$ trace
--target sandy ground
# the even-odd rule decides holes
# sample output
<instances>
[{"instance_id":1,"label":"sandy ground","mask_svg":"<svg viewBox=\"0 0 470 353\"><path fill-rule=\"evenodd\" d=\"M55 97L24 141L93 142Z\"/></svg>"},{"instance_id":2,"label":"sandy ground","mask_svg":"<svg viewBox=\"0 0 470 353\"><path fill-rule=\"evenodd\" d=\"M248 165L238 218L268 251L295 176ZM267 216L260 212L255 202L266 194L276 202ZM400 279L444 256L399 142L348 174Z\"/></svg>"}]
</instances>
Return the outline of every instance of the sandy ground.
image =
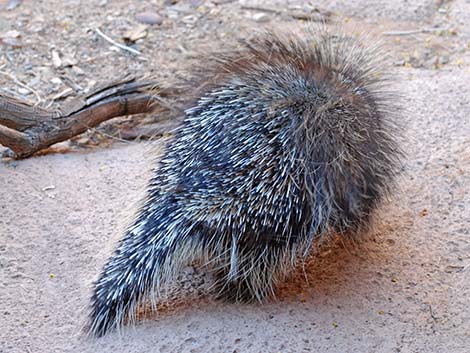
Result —
<instances>
[{"instance_id":1,"label":"sandy ground","mask_svg":"<svg viewBox=\"0 0 470 353\"><path fill-rule=\"evenodd\" d=\"M85 337L81 329L85 318L92 284L110 253L148 177L154 159L163 144L114 144L112 148L76 149L66 154L51 154L20 161L3 161L0 165L0 352L288 352L447 352L464 353L470 351L470 140L470 60L468 52L456 49L470 41L470 3L462 0L439 3L423 0L410 5L405 1L384 4L370 0L368 8L361 2L317 2L324 8L341 12L371 27L403 29L453 25L458 35L430 40L447 42L449 62L434 66L423 60L398 63L396 88L404 94L406 129L403 144L407 154L406 167L393 200L379 211L376 230L370 240L356 246L334 244L315 259L279 290L279 300L266 305L236 305L217 302L203 291L211 278L188 268L182 279L182 298L170 309L141 321L135 327L97 339ZM14 11L42 12L48 22L47 9L60 16L60 2L38 2L35 8L27 1ZM13 48L0 57L6 63L2 67L27 82L27 74L7 59L21 55L21 49ZM220 1L224 20L230 22L230 16L251 16L240 9L240 3ZM107 77L93 64L80 62L86 73L80 80L85 86L95 72L96 81ZM73 8L68 15L71 22L93 12L88 8L80 12ZM421 43L419 36L390 41ZM11 91L16 89L15 82L3 80L2 85ZM149 1L135 6L164 6L157 2ZM47 59L39 47L36 62ZM154 60L159 63L169 60L163 53ZM65 1L63 6L79 6L76 1ZM272 16L270 23L285 21ZM116 64L117 69L125 66L125 60ZM43 92L57 89L46 85ZM95 49L84 44L83 51ZM426 51L417 43L416 51Z\"/></svg>"}]
</instances>

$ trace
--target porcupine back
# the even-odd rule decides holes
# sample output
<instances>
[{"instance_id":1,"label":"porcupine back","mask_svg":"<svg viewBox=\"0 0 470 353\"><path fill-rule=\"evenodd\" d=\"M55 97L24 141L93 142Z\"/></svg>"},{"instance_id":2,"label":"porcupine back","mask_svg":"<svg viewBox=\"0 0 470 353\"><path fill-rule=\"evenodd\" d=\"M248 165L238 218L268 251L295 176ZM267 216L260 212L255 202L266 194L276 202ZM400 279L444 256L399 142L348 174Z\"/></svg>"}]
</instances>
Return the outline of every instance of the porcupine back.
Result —
<instances>
[{"instance_id":1,"label":"porcupine back","mask_svg":"<svg viewBox=\"0 0 470 353\"><path fill-rule=\"evenodd\" d=\"M363 48L360 43L345 36L320 31L307 40L269 35L242 45L237 51L220 57L199 81L199 99L185 111L185 119L167 148L148 186L145 201L98 280L93 294L90 332L101 335L135 317L136 308L149 297L154 304L168 283L181 268L193 259L201 259L212 264L217 279L216 286L219 294L232 300L262 300L273 294L274 286L292 271L299 255L305 255L317 239L332 231L349 235L367 224L379 201L389 193L399 164L400 151L394 139L395 129L393 98L387 90L380 56L376 50Z\"/></svg>"}]
</instances>

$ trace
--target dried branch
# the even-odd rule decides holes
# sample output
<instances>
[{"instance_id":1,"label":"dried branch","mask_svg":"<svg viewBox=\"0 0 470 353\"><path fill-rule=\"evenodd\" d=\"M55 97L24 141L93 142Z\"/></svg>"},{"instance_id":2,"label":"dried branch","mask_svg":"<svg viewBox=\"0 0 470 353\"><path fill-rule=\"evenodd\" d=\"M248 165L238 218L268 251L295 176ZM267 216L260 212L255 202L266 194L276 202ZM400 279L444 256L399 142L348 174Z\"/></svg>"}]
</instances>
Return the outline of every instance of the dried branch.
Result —
<instances>
[{"instance_id":1,"label":"dried branch","mask_svg":"<svg viewBox=\"0 0 470 353\"><path fill-rule=\"evenodd\" d=\"M156 84L151 81L138 81L132 78L128 78L109 84L86 95L79 97L57 110L50 110L39 107L35 107L10 97L0 96L0 144L10 148L14 152L13 157L18 158L25 158L38 151L82 133L89 129L107 120L117 117L152 112L157 106L166 111L170 108L179 112L176 107L165 107L166 98L175 98L179 92L175 89L163 89L155 90Z\"/></svg>"}]
</instances>

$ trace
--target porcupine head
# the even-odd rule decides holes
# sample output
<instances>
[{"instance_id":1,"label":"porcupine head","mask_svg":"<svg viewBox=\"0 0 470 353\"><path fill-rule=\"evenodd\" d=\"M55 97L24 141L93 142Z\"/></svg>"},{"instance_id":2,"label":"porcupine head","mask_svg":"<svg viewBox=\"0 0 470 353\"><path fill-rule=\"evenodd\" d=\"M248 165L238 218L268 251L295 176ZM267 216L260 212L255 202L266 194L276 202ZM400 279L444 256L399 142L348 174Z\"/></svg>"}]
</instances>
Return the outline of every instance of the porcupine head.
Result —
<instances>
[{"instance_id":1,"label":"porcupine head","mask_svg":"<svg viewBox=\"0 0 470 353\"><path fill-rule=\"evenodd\" d=\"M262 300L272 295L276 284L292 271L299 256L304 256L316 241L330 231L347 235L367 224L379 201L389 193L399 162L400 153L395 140L395 120L379 51L365 48L356 40L323 30L311 33L304 39L266 35L244 44L229 54L220 55L199 81L200 95L185 111L185 118L166 150L147 187L145 199L114 253L105 266L95 286L91 302L90 333L99 336L134 319L138 306L149 299L154 304L168 283L181 268L197 258L210 263L216 278L215 287L218 295L236 301Z\"/></svg>"}]
</instances>

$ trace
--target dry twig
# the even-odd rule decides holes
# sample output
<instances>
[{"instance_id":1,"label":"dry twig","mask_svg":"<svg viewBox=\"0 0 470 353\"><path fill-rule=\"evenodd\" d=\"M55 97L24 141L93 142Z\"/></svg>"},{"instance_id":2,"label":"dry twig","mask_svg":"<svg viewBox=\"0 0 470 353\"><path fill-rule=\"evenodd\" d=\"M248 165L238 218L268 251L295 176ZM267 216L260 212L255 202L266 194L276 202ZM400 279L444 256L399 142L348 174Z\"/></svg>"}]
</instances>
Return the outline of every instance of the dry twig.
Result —
<instances>
[{"instance_id":1,"label":"dry twig","mask_svg":"<svg viewBox=\"0 0 470 353\"><path fill-rule=\"evenodd\" d=\"M29 104L10 97L0 96L0 144L10 148L12 157L19 158L27 157L38 151L82 133L109 119L121 116L148 113L158 107L164 110L169 110L171 103L166 101L165 97L175 98L178 93L178 89L158 89L158 94L151 90L156 87L155 82L147 81L138 81L133 78L127 78L97 89L92 92L77 98L66 104L58 110L51 110ZM163 122L176 115L167 114L159 121ZM175 108L171 108L176 113L180 112Z\"/></svg>"},{"instance_id":2,"label":"dry twig","mask_svg":"<svg viewBox=\"0 0 470 353\"><path fill-rule=\"evenodd\" d=\"M242 9L263 12L272 13L276 15L282 15L284 14L296 19L301 20L320 21L324 21L330 17L331 13L327 11L321 11L316 8L313 8L312 11L298 10L291 9L279 10L274 8L254 6L242 6Z\"/></svg>"},{"instance_id":3,"label":"dry twig","mask_svg":"<svg viewBox=\"0 0 470 353\"><path fill-rule=\"evenodd\" d=\"M142 54L137 50L125 45L119 43L115 41L103 33L99 28L95 28L95 32L104 39L108 42L117 47L123 50L128 51L134 54L138 55Z\"/></svg>"},{"instance_id":4,"label":"dry twig","mask_svg":"<svg viewBox=\"0 0 470 353\"><path fill-rule=\"evenodd\" d=\"M445 28L423 28L421 29L412 30L404 31L393 31L383 32L382 34L386 36L401 36L417 34L426 33L431 33L443 31L447 31L449 29Z\"/></svg>"}]
</instances>

